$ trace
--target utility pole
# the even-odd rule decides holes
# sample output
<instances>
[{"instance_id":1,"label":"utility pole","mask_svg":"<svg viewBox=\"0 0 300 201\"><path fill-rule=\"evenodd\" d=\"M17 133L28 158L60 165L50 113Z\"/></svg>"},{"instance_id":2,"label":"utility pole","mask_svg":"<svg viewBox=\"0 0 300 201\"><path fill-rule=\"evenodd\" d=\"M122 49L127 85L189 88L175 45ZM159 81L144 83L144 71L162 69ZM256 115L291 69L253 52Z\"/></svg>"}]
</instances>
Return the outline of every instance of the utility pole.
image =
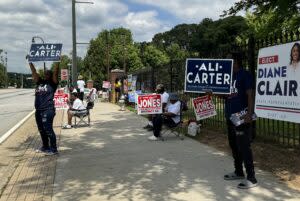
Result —
<instances>
[{"instance_id":1,"label":"utility pole","mask_svg":"<svg viewBox=\"0 0 300 201\"><path fill-rule=\"evenodd\" d=\"M5 52L5 87L8 88L8 75L7 71L8 63L7 65L8 60L7 56L7 52Z\"/></svg>"},{"instance_id":2,"label":"utility pole","mask_svg":"<svg viewBox=\"0 0 300 201\"><path fill-rule=\"evenodd\" d=\"M77 81L77 75L78 71L77 64L77 44L78 44L76 40L76 9L75 5L76 3L80 3L93 4L93 2L84 2L73 0L72 1L72 39L73 43L72 60L72 81L73 83ZM85 43L80 43L83 44L87 44Z\"/></svg>"},{"instance_id":3,"label":"utility pole","mask_svg":"<svg viewBox=\"0 0 300 201\"><path fill-rule=\"evenodd\" d=\"M23 88L23 83L24 85L23 80L23 73L21 73L21 78L20 76L21 82L21 87L19 88Z\"/></svg>"},{"instance_id":4,"label":"utility pole","mask_svg":"<svg viewBox=\"0 0 300 201\"><path fill-rule=\"evenodd\" d=\"M109 44L109 32L107 31L105 32L106 44L106 53L107 69L107 81L109 81L110 71L109 73L110 69L110 61L109 54L110 56L109 49L110 51Z\"/></svg>"},{"instance_id":5,"label":"utility pole","mask_svg":"<svg viewBox=\"0 0 300 201\"><path fill-rule=\"evenodd\" d=\"M127 54L127 50L125 42L126 42L125 39L126 39L126 35L124 34L122 35L123 43L123 51L124 49L123 58L123 69L126 76L126 70L127 72L126 65L126 60Z\"/></svg>"},{"instance_id":6,"label":"utility pole","mask_svg":"<svg viewBox=\"0 0 300 201\"><path fill-rule=\"evenodd\" d=\"M72 82L76 83L75 82L77 81L77 58L76 35L76 15L75 0L72 0L72 39L73 43L72 60Z\"/></svg>"}]
</instances>

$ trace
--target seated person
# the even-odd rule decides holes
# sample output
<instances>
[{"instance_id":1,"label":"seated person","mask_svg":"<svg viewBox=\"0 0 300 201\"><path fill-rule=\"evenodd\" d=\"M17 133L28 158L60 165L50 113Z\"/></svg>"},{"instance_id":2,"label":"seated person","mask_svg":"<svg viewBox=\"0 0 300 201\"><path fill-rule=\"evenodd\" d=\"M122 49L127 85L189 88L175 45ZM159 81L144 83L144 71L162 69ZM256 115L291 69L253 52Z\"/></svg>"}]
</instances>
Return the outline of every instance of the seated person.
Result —
<instances>
[{"instance_id":1,"label":"seated person","mask_svg":"<svg viewBox=\"0 0 300 201\"><path fill-rule=\"evenodd\" d=\"M71 101L73 101L73 104L71 105L70 106L67 113L68 115L68 124L65 125L64 128L69 129L73 126L71 126L72 121L72 117L77 114L79 113L79 114L83 112L86 112L86 108L83 103L79 98L79 94L77 93L71 93Z\"/></svg>"},{"instance_id":2,"label":"seated person","mask_svg":"<svg viewBox=\"0 0 300 201\"><path fill-rule=\"evenodd\" d=\"M169 127L176 127L180 122L180 111L181 103L179 100L178 96L174 93L173 93L169 95L169 102L166 107L164 112L160 115L155 115L152 120L153 122L153 136L151 136L147 139L155 141L158 140L161 136L160 134L163 123Z\"/></svg>"},{"instance_id":3,"label":"seated person","mask_svg":"<svg viewBox=\"0 0 300 201\"><path fill-rule=\"evenodd\" d=\"M169 99L169 94L166 92L163 84L158 84L156 87L155 91L157 94L161 94L162 104L163 112L164 112ZM152 120L153 116L156 116L154 115L149 115L148 118L149 121L147 125L142 128L146 129L150 131L153 130L153 125Z\"/></svg>"}]
</instances>

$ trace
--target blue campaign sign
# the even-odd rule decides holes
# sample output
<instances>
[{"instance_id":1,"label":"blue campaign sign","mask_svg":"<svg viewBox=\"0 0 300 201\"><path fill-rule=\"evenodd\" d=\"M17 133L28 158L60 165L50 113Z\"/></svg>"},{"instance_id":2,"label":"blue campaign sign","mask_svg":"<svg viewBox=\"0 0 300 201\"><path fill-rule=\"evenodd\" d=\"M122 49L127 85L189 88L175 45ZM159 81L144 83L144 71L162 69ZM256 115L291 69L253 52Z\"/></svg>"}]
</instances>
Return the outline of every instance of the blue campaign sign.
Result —
<instances>
[{"instance_id":1,"label":"blue campaign sign","mask_svg":"<svg viewBox=\"0 0 300 201\"><path fill-rule=\"evenodd\" d=\"M30 62L45 61L59 61L60 59L62 47L62 44L32 44L30 49L28 61Z\"/></svg>"},{"instance_id":2,"label":"blue campaign sign","mask_svg":"<svg viewBox=\"0 0 300 201\"><path fill-rule=\"evenodd\" d=\"M132 103L135 103L135 96L136 96L135 92L129 92L128 95L128 101Z\"/></svg>"},{"instance_id":3,"label":"blue campaign sign","mask_svg":"<svg viewBox=\"0 0 300 201\"><path fill-rule=\"evenodd\" d=\"M186 62L185 85L185 92L204 93L208 91L212 91L213 93L220 94L230 94L230 89L232 77L233 59L196 59L187 59Z\"/></svg>"}]
</instances>

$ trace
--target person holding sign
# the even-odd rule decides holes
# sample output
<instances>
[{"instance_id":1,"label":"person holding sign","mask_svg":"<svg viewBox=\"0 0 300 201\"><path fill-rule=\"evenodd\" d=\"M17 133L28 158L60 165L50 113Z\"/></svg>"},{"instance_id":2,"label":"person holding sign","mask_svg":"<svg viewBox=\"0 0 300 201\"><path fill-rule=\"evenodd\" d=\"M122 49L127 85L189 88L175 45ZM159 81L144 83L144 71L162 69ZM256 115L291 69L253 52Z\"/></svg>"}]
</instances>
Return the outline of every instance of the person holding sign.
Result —
<instances>
[{"instance_id":1,"label":"person holding sign","mask_svg":"<svg viewBox=\"0 0 300 201\"><path fill-rule=\"evenodd\" d=\"M38 74L34 65L31 61L29 64L32 74L33 79L36 83L35 98L35 107L36 111L35 113L36 123L41 136L42 142L43 143L42 147L37 150L37 152L41 152L47 155L53 155L58 154L57 146L56 141L56 135L53 129L53 122L55 114L54 99L54 94L57 88L58 84L59 61L57 62L52 73L51 69L44 72L44 79ZM48 144L50 140L50 145ZM28 59L28 56L25 58Z\"/></svg>"},{"instance_id":2,"label":"person holding sign","mask_svg":"<svg viewBox=\"0 0 300 201\"><path fill-rule=\"evenodd\" d=\"M153 119L153 136L151 136L147 139L154 141L155 141L159 140L161 136L160 131L161 133L162 125L164 124L171 128L177 126L180 122L180 108L181 102L180 102L178 97L177 94L172 93L172 94L169 95L169 102L166 106L164 112L163 111L162 115L156 115Z\"/></svg>"},{"instance_id":3,"label":"person holding sign","mask_svg":"<svg viewBox=\"0 0 300 201\"><path fill-rule=\"evenodd\" d=\"M169 95L165 90L165 88L163 84L158 84L156 87L156 93L161 94L162 101L162 105L163 113L165 109L169 100ZM146 129L150 131L153 130L153 116L152 115L148 116L148 118L149 121L147 125L142 128Z\"/></svg>"},{"instance_id":4,"label":"person holding sign","mask_svg":"<svg viewBox=\"0 0 300 201\"><path fill-rule=\"evenodd\" d=\"M257 180L255 175L251 145L252 136L251 135L251 128L252 116L254 112L253 79L250 73L241 68L242 62L242 58L241 54L237 53L232 53L232 59L234 59L233 70L233 76L231 90L231 94L222 96L225 100L225 116L227 125L228 133L228 138L230 147L232 151L232 155L234 160L235 171L231 173L224 175L224 180L239 180L245 178L243 168L243 163L247 173L247 177L242 183L238 184L238 188L246 189L251 188L257 186ZM242 120L242 124L238 125L234 122L230 120L232 116L243 112Z\"/></svg>"}]
</instances>

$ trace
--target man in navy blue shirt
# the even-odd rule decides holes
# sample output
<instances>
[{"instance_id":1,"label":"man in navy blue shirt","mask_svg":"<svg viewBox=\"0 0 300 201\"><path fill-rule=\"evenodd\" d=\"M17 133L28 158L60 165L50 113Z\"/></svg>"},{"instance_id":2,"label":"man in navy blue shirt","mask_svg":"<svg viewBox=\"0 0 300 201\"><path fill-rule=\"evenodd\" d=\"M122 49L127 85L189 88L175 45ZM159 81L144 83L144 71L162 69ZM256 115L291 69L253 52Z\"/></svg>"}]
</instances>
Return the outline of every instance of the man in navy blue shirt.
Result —
<instances>
[{"instance_id":1,"label":"man in navy blue shirt","mask_svg":"<svg viewBox=\"0 0 300 201\"><path fill-rule=\"evenodd\" d=\"M30 62L29 65L32 72L33 79L36 83L35 98L35 107L36 111L35 114L37 126L40 133L43 145L36 151L44 153L47 155L53 155L58 154L56 141L56 137L55 133L53 129L53 122L55 114L54 100L54 94L57 88L58 84L58 77L59 63L56 64L52 73L51 69L44 72L44 78L41 77L36 71L34 64Z\"/></svg>"},{"instance_id":2,"label":"man in navy blue shirt","mask_svg":"<svg viewBox=\"0 0 300 201\"><path fill-rule=\"evenodd\" d=\"M234 60L233 69L233 77L232 81L231 94L225 98L225 115L227 123L229 144L232 151L232 155L234 159L234 163L235 171L224 176L224 180L231 180L244 179L243 164L244 163L247 175L246 179L238 185L239 188L246 189L251 188L257 186L257 181L255 177L252 152L251 147L251 142L252 138L251 133L252 116L254 112L254 88L253 81L252 77L250 73L241 68L242 58L241 54L237 53L232 54L232 59ZM230 119L231 114L243 111L247 109L247 113L243 117L244 123L238 126L235 126Z\"/></svg>"},{"instance_id":3,"label":"man in navy blue shirt","mask_svg":"<svg viewBox=\"0 0 300 201\"><path fill-rule=\"evenodd\" d=\"M257 186L257 181L255 176L251 146L252 137L251 133L252 129L252 116L254 113L254 88L253 81L252 77L250 73L241 68L242 64L242 55L238 53L232 53L232 59L234 60L233 69L233 73L231 90L231 94L227 96L220 96L225 99L225 116L227 125L228 133L228 139L234 161L235 172L229 173L223 176L225 180L238 180L245 179L239 185L238 183L238 188L246 189L251 188ZM244 123L236 127L230 119L231 115L246 110L247 112L243 117ZM247 175L246 180L243 169L243 162L245 167Z\"/></svg>"}]
</instances>

